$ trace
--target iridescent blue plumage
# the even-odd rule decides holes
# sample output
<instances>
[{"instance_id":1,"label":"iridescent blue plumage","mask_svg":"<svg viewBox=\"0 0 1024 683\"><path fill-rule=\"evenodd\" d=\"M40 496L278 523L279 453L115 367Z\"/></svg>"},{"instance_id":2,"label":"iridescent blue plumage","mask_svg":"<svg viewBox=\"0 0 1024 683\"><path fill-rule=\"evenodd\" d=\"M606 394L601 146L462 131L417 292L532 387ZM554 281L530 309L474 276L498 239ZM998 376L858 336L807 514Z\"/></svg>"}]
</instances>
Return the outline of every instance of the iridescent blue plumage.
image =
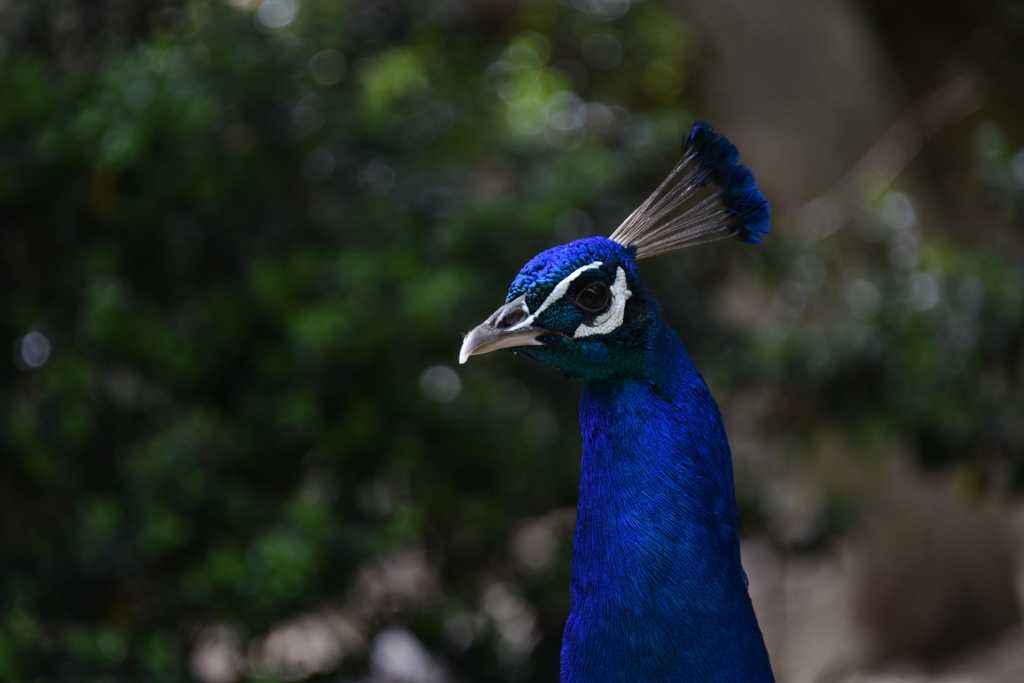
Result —
<instances>
[{"instance_id":1,"label":"iridescent blue plumage","mask_svg":"<svg viewBox=\"0 0 1024 683\"><path fill-rule=\"evenodd\" d=\"M749 242L768 231L769 210L747 167L739 165L735 147L706 123L699 121L684 144L684 157L667 181L610 238L594 237L549 249L532 259L514 280L504 306L465 338L461 357L507 347L585 382L580 409L583 453L571 579L572 607L562 644L563 683L662 683L686 681L773 681L772 673L741 568L730 450L716 403L677 336L663 320L658 303L640 280L636 259L707 239L734 236ZM682 201L710 182L715 188L688 210L675 213Z\"/></svg>"},{"instance_id":2,"label":"iridescent blue plumage","mask_svg":"<svg viewBox=\"0 0 1024 683\"><path fill-rule=\"evenodd\" d=\"M640 259L727 237L735 237L747 243L761 243L760 235L768 234L770 226L770 208L766 199L757 187L753 175L747 167L738 163L739 156L735 146L705 121L698 121L684 141L682 158L656 191L614 231L610 239L636 247Z\"/></svg>"},{"instance_id":3,"label":"iridescent blue plumage","mask_svg":"<svg viewBox=\"0 0 1024 683\"><path fill-rule=\"evenodd\" d=\"M770 210L767 200L757 188L753 173L745 166L738 163L739 156L735 145L724 136L718 133L708 121L698 120L683 144L684 159L691 155L704 177L700 185L711 183L719 187L725 198L725 207L735 214L740 226L737 237L747 243L763 243L758 236L768 234L770 226Z\"/></svg>"},{"instance_id":4,"label":"iridescent blue plumage","mask_svg":"<svg viewBox=\"0 0 1024 683\"><path fill-rule=\"evenodd\" d=\"M729 447L715 401L675 334L660 319L654 326L643 372L634 377L586 383L580 409L584 445L572 570L572 609L563 639L562 680L566 683L601 683L703 681L759 683L772 680L770 664L747 590L736 530L737 517Z\"/></svg>"}]
</instances>

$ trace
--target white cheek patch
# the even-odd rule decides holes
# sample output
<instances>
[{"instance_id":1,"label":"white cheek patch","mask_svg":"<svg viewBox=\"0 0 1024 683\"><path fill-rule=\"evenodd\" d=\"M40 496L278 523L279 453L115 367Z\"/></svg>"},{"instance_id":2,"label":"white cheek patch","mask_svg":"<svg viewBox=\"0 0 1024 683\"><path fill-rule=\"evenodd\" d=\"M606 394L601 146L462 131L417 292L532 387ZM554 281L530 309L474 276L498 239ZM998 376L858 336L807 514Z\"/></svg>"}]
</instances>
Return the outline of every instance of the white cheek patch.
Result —
<instances>
[{"instance_id":1,"label":"white cheek patch","mask_svg":"<svg viewBox=\"0 0 1024 683\"><path fill-rule=\"evenodd\" d=\"M611 288L612 300L608 310L589 323L582 323L575 331L573 337L576 338L611 333L623 324L624 318L625 306L628 299L632 296L632 292L627 288L624 270L620 266L616 273L616 278Z\"/></svg>"},{"instance_id":2,"label":"white cheek patch","mask_svg":"<svg viewBox=\"0 0 1024 683\"><path fill-rule=\"evenodd\" d=\"M509 328L509 330L514 330L532 325L536 318L540 315L548 308L563 297L568 290L573 281L588 270L600 267L604 263L600 261L596 261L587 265L580 267L561 281L556 286L537 310L519 323ZM613 294L615 290L613 285Z\"/></svg>"}]
</instances>

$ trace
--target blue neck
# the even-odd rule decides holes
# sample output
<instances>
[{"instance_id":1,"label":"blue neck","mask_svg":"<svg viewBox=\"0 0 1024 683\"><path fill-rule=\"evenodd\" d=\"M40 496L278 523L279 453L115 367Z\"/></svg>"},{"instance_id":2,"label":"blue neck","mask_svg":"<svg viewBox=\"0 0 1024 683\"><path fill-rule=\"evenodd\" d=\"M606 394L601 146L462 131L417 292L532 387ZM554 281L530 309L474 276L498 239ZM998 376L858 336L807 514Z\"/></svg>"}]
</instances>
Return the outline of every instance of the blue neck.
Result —
<instances>
[{"instance_id":1,"label":"blue neck","mask_svg":"<svg viewBox=\"0 0 1024 683\"><path fill-rule=\"evenodd\" d=\"M717 405L675 333L661 322L649 351L643 379L617 379L586 383L580 409L583 438L583 456L572 568L572 608L564 636L562 656L562 683L674 682L683 681L773 681L768 658L748 594L740 562L736 506L730 453Z\"/></svg>"}]
</instances>

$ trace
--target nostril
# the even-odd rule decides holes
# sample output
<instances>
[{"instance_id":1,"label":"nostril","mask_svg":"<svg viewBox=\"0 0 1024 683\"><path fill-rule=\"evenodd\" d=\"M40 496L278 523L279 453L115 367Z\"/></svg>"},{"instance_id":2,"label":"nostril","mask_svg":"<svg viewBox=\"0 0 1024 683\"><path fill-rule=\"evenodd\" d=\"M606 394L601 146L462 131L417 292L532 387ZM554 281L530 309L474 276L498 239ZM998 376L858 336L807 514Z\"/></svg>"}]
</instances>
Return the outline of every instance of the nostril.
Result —
<instances>
[{"instance_id":1,"label":"nostril","mask_svg":"<svg viewBox=\"0 0 1024 683\"><path fill-rule=\"evenodd\" d=\"M527 316L527 312L522 308L517 308L505 312L495 321L495 327L501 329L507 329L523 321Z\"/></svg>"}]
</instances>

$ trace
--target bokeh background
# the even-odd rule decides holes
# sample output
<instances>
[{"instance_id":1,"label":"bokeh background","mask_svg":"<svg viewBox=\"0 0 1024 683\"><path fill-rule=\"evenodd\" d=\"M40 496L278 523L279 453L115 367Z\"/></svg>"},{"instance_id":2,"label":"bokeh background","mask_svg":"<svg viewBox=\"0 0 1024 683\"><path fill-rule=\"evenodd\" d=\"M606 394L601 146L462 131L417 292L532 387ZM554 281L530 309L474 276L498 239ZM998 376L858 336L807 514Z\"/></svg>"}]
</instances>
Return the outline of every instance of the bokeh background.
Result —
<instances>
[{"instance_id":1,"label":"bokeh background","mask_svg":"<svg viewBox=\"0 0 1024 683\"><path fill-rule=\"evenodd\" d=\"M643 272L721 403L732 444L752 593L780 683L1024 681L1024 513L1024 1L1004 0L6 0L0 3L0 340L10 352L0 364L0 680L16 682L327 681L405 683L556 681L579 464L578 385L523 359L497 353L457 366L459 337L499 305L514 274L537 251L577 237L609 233L670 169L693 118L708 118L735 141L774 205L774 231L763 247L727 242L642 263Z\"/></svg>"}]
</instances>

